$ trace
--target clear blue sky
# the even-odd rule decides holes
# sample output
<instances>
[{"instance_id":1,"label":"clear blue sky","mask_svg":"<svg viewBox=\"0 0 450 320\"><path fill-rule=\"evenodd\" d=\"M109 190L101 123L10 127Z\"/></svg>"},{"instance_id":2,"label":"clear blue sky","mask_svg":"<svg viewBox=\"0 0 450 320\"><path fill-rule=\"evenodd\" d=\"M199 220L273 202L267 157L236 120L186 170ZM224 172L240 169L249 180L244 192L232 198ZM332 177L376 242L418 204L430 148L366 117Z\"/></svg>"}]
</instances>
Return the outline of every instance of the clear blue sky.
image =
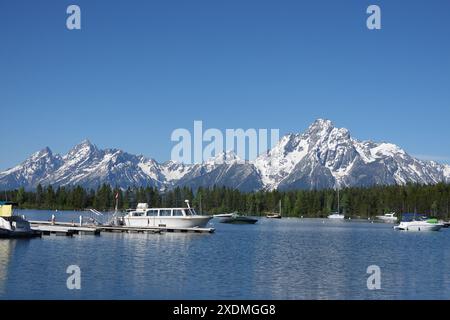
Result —
<instances>
[{"instance_id":1,"label":"clear blue sky","mask_svg":"<svg viewBox=\"0 0 450 320\"><path fill-rule=\"evenodd\" d=\"M317 117L329 118L338 126L347 127L355 138L394 142L413 154L450 163L450 0L391 1L337 0L320 1L280 0L174 0L143 1L55 0L38 1L0 0L0 109L1 113L0 170L13 166L35 151L48 145L56 153L64 153L86 137L102 148L116 147L132 153L143 154L161 161L169 159L172 146L170 135L175 128L192 128L194 120L202 120L207 128L279 128L281 133L301 132ZM366 7L376 3L382 8L382 31L369 31L366 27ZM82 31L70 31L65 28L68 4L78 4L82 11Z\"/></svg>"}]
</instances>

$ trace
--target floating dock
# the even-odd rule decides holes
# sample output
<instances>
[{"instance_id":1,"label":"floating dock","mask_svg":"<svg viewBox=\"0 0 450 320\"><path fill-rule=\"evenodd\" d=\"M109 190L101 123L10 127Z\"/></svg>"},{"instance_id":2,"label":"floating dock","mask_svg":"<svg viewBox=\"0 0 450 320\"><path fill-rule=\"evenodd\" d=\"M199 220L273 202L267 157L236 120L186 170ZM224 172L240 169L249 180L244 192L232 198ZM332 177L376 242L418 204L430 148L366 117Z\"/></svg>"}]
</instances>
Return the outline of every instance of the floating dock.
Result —
<instances>
[{"instance_id":1,"label":"floating dock","mask_svg":"<svg viewBox=\"0 0 450 320\"><path fill-rule=\"evenodd\" d=\"M101 232L126 233L150 233L154 234L167 233L212 233L216 230L213 228L179 228L157 227L139 228L135 227L117 226L91 225L79 225L68 222L55 222L53 223L49 221L30 221L31 227L34 231L41 233L41 235L63 235L67 236L80 235L100 235Z\"/></svg>"},{"instance_id":2,"label":"floating dock","mask_svg":"<svg viewBox=\"0 0 450 320\"><path fill-rule=\"evenodd\" d=\"M81 235L100 235L101 230L95 227L89 226L79 226L73 225L69 223L63 225L59 224L53 224L49 222L43 221L30 221L31 226L32 230L41 234L42 235L62 235L66 236Z\"/></svg>"},{"instance_id":3,"label":"floating dock","mask_svg":"<svg viewBox=\"0 0 450 320\"><path fill-rule=\"evenodd\" d=\"M196 228L198 227L190 228L180 228L158 227L139 228L135 227L114 226L99 226L98 228L105 232L117 232L140 233L196 233L214 233L215 229L213 228Z\"/></svg>"}]
</instances>

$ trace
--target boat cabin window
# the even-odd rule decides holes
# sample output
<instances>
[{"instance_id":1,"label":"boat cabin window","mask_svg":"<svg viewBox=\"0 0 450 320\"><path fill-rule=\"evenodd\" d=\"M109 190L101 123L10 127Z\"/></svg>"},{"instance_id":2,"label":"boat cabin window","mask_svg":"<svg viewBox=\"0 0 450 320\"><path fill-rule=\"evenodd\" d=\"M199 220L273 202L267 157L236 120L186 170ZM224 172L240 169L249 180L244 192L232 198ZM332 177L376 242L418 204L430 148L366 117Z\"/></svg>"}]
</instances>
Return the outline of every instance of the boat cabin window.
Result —
<instances>
[{"instance_id":1,"label":"boat cabin window","mask_svg":"<svg viewBox=\"0 0 450 320\"><path fill-rule=\"evenodd\" d=\"M160 210L160 216L171 216L172 214L172 210L168 209L162 209L164 210Z\"/></svg>"},{"instance_id":2,"label":"boat cabin window","mask_svg":"<svg viewBox=\"0 0 450 320\"><path fill-rule=\"evenodd\" d=\"M184 210L178 209L174 209L173 212L173 216L184 216L183 211Z\"/></svg>"},{"instance_id":3,"label":"boat cabin window","mask_svg":"<svg viewBox=\"0 0 450 320\"><path fill-rule=\"evenodd\" d=\"M193 215L193 216L197 215L196 211L192 208L188 209L186 211L187 214L189 215ZM189 213L187 213L188 212L189 210Z\"/></svg>"},{"instance_id":4,"label":"boat cabin window","mask_svg":"<svg viewBox=\"0 0 450 320\"><path fill-rule=\"evenodd\" d=\"M158 210L148 210L147 212L147 216L158 216Z\"/></svg>"},{"instance_id":5,"label":"boat cabin window","mask_svg":"<svg viewBox=\"0 0 450 320\"><path fill-rule=\"evenodd\" d=\"M131 216L143 216L145 212L141 211L133 211L135 212L131 212Z\"/></svg>"}]
</instances>

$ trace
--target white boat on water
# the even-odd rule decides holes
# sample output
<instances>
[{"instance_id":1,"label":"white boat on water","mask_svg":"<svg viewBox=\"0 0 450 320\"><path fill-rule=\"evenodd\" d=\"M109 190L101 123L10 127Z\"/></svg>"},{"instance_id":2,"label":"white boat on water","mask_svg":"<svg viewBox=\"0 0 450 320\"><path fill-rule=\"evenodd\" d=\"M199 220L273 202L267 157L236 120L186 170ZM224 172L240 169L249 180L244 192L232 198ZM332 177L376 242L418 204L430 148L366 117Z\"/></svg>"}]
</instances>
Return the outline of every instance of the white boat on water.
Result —
<instances>
[{"instance_id":1,"label":"white boat on water","mask_svg":"<svg viewBox=\"0 0 450 320\"><path fill-rule=\"evenodd\" d=\"M337 213L333 213L329 215L328 218L329 219L339 220L343 220L345 219L345 215Z\"/></svg>"},{"instance_id":2,"label":"white boat on water","mask_svg":"<svg viewBox=\"0 0 450 320\"><path fill-rule=\"evenodd\" d=\"M397 222L398 218L394 215L396 215L396 213L388 213L381 216L376 216L376 218L384 222L390 223L394 223Z\"/></svg>"},{"instance_id":3,"label":"white boat on water","mask_svg":"<svg viewBox=\"0 0 450 320\"><path fill-rule=\"evenodd\" d=\"M337 212L333 212L327 217L328 219L337 220L343 220L345 219L345 215L344 214L340 214L340 200L339 187L338 185L337 192Z\"/></svg>"},{"instance_id":4,"label":"white boat on water","mask_svg":"<svg viewBox=\"0 0 450 320\"><path fill-rule=\"evenodd\" d=\"M13 215L13 207L17 203L1 201L0 204L0 238L13 238L32 237L37 235L35 231L32 230L29 222L25 218L18 215Z\"/></svg>"},{"instance_id":5,"label":"white boat on water","mask_svg":"<svg viewBox=\"0 0 450 320\"><path fill-rule=\"evenodd\" d=\"M281 203L281 199L279 202L279 213L276 213L274 212L266 214L266 218L273 219L280 219L282 218L281 209L282 211Z\"/></svg>"},{"instance_id":6,"label":"white boat on water","mask_svg":"<svg viewBox=\"0 0 450 320\"><path fill-rule=\"evenodd\" d=\"M180 228L184 228L205 227L206 225L213 216L206 216L198 215L194 209L189 206L189 201L186 200L187 207L183 208L149 208L147 203L139 203L136 209L129 211L127 215L123 217L124 225L128 227L136 227L140 228L153 227Z\"/></svg>"},{"instance_id":7,"label":"white boat on water","mask_svg":"<svg viewBox=\"0 0 450 320\"><path fill-rule=\"evenodd\" d=\"M406 231L438 231L445 226L444 224L439 222L437 219L430 219L422 215L418 216L415 214L404 214L400 223L400 224L394 227L395 230Z\"/></svg>"}]
</instances>

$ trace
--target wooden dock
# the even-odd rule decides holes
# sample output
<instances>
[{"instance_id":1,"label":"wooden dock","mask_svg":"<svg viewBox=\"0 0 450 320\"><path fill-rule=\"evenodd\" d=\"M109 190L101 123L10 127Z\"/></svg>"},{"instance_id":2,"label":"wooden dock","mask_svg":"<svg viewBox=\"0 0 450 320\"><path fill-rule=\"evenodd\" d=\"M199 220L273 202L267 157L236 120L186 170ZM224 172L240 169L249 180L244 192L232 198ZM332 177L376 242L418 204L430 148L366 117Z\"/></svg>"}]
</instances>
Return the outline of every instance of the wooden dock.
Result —
<instances>
[{"instance_id":1,"label":"wooden dock","mask_svg":"<svg viewBox=\"0 0 450 320\"><path fill-rule=\"evenodd\" d=\"M105 232L116 232L139 233L214 233L215 229L213 228L177 228L159 227L155 227L139 228L135 227L115 226L99 226L98 228Z\"/></svg>"},{"instance_id":2,"label":"wooden dock","mask_svg":"<svg viewBox=\"0 0 450 320\"><path fill-rule=\"evenodd\" d=\"M49 222L45 221L30 221L31 226L32 230L38 232L42 235L55 235L62 236L85 235L100 235L101 230L93 226L77 226L70 223L63 223L53 224Z\"/></svg>"},{"instance_id":3,"label":"wooden dock","mask_svg":"<svg viewBox=\"0 0 450 320\"><path fill-rule=\"evenodd\" d=\"M57 222L53 223L49 221L30 221L32 229L44 235L63 235L67 236L80 235L99 235L103 232L124 233L149 233L153 234L168 233L214 233L215 229L213 228L177 228L157 227L139 228L135 227L117 226L89 225L79 225L68 222Z\"/></svg>"}]
</instances>

